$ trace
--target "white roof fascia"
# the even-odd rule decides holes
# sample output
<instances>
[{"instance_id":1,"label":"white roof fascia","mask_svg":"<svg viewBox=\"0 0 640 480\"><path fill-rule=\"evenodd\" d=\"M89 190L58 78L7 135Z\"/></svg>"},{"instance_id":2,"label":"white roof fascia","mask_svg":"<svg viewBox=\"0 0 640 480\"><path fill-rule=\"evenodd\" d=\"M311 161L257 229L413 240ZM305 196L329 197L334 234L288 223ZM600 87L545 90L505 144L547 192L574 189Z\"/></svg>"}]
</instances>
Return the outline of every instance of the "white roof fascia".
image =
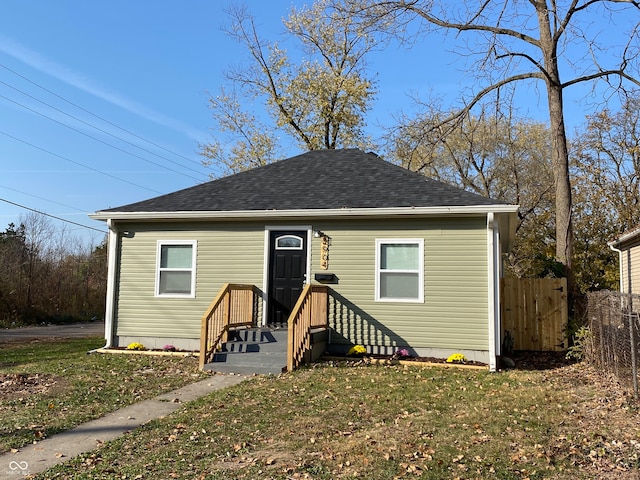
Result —
<instances>
[{"instance_id":1,"label":"white roof fascia","mask_svg":"<svg viewBox=\"0 0 640 480\"><path fill-rule=\"evenodd\" d=\"M640 228L636 228L632 230L622 234L621 236L607 243L611 247L616 247L627 241L632 240L640 234Z\"/></svg>"},{"instance_id":2,"label":"white roof fascia","mask_svg":"<svg viewBox=\"0 0 640 480\"><path fill-rule=\"evenodd\" d=\"M251 219L277 217L320 217L361 216L368 217L376 216L427 215L477 215L491 213L516 213L519 205L510 205L498 204L496 205L462 206L371 208L316 209L278 210L252 210L230 211L186 211L164 212L135 212L99 211L88 216L96 220L176 220L241 219Z\"/></svg>"}]
</instances>

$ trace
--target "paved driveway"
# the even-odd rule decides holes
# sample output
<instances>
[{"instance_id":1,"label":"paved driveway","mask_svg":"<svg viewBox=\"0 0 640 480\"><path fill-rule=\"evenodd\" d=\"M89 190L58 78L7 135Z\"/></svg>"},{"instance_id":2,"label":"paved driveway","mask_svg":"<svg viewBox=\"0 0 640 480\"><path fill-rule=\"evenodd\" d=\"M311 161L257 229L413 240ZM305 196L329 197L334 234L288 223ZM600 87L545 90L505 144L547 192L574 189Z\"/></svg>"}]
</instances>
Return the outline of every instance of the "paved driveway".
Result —
<instances>
[{"instance_id":1,"label":"paved driveway","mask_svg":"<svg viewBox=\"0 0 640 480\"><path fill-rule=\"evenodd\" d=\"M0 329L0 342L20 341L22 340L42 338L76 338L83 337L104 336L105 326L104 322L92 322L87 323L64 325L49 325L10 329Z\"/></svg>"}]
</instances>

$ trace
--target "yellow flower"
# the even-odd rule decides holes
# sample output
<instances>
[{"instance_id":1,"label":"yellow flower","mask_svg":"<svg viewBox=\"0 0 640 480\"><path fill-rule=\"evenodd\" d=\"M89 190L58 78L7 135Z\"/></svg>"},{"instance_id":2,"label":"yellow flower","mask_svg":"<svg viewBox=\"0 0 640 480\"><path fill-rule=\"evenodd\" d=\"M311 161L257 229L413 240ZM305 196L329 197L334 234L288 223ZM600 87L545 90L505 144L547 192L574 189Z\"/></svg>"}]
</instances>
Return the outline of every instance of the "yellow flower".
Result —
<instances>
[{"instance_id":1,"label":"yellow flower","mask_svg":"<svg viewBox=\"0 0 640 480\"><path fill-rule=\"evenodd\" d=\"M126 347L127 350L146 350L146 349L143 344L137 342L133 342Z\"/></svg>"},{"instance_id":2,"label":"yellow flower","mask_svg":"<svg viewBox=\"0 0 640 480\"><path fill-rule=\"evenodd\" d=\"M352 347L351 347L347 353L347 356L357 356L362 355L366 353L366 349L364 346L360 345L356 345Z\"/></svg>"},{"instance_id":3,"label":"yellow flower","mask_svg":"<svg viewBox=\"0 0 640 480\"><path fill-rule=\"evenodd\" d=\"M468 360L466 358L463 354L457 353L455 353L448 357L446 360L447 363L464 363Z\"/></svg>"}]
</instances>

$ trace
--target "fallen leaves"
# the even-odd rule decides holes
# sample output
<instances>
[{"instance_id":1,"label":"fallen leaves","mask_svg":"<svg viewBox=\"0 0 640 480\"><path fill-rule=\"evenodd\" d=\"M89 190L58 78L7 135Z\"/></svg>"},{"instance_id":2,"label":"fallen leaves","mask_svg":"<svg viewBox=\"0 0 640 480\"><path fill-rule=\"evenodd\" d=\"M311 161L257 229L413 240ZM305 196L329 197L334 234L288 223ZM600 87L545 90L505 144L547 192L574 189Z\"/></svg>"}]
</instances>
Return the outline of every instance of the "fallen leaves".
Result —
<instances>
[{"instance_id":1,"label":"fallen leaves","mask_svg":"<svg viewBox=\"0 0 640 480\"><path fill-rule=\"evenodd\" d=\"M54 375L35 373L0 373L0 390L2 393L2 399L6 401L17 398L46 393L57 387L60 382L64 382L62 378Z\"/></svg>"},{"instance_id":2,"label":"fallen leaves","mask_svg":"<svg viewBox=\"0 0 640 480\"><path fill-rule=\"evenodd\" d=\"M109 468L128 468L130 479L141 473L146 478L419 478L573 478L578 472L591 478L623 478L639 467L640 441L638 419L624 394L616 393L614 385L602 384L583 366L566 366L548 371L489 373L481 372L443 372L438 369L407 369L362 365L345 368L319 366L277 378L256 378L207 399L206 403L191 407L126 438L116 450L105 444L97 457L88 457L78 469L81 473L90 470L104 473Z\"/></svg>"}]
</instances>

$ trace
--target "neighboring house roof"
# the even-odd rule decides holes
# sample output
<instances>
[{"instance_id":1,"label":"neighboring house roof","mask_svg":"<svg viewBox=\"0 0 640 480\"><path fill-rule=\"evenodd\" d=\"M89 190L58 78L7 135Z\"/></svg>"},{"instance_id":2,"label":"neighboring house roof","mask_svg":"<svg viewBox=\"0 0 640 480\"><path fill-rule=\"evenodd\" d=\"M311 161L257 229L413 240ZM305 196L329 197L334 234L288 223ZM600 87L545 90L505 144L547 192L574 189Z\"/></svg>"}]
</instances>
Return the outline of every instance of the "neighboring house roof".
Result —
<instances>
[{"instance_id":1,"label":"neighboring house roof","mask_svg":"<svg viewBox=\"0 0 640 480\"><path fill-rule=\"evenodd\" d=\"M152 213L176 216L179 212L188 216L188 212L260 212L370 209L393 209L447 207L476 207L480 210L486 211L505 206L504 211L515 212L514 206L478 195L426 177L385 161L373 153L366 153L356 149L316 150L274 163L140 202L100 211L91 216L100 219L129 217L128 213L149 214L149 218L158 218Z\"/></svg>"}]
</instances>

